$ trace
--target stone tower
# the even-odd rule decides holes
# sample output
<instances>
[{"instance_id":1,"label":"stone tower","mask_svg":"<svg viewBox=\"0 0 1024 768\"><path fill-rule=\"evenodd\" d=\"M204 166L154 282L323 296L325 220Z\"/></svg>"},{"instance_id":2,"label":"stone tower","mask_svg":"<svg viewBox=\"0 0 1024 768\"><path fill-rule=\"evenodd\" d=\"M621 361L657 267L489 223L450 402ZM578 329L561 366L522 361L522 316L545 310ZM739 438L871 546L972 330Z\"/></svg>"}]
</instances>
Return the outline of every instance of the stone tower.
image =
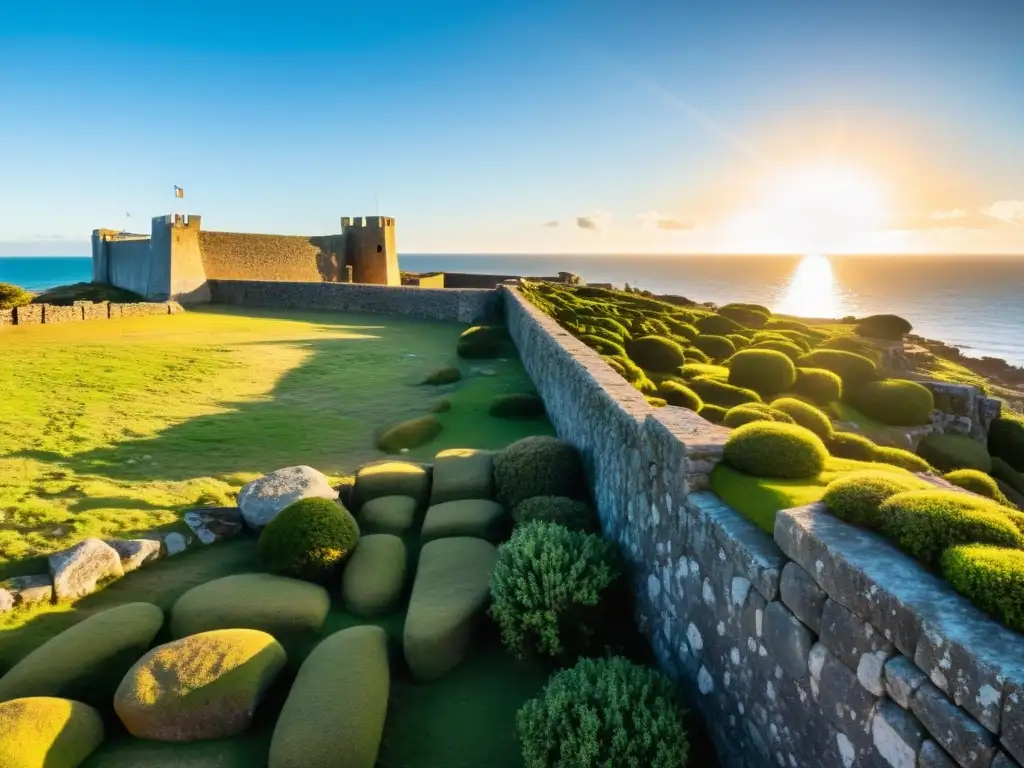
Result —
<instances>
[{"instance_id":1,"label":"stone tower","mask_svg":"<svg viewBox=\"0 0 1024 768\"><path fill-rule=\"evenodd\" d=\"M397 255L395 245L395 219L381 216L366 217L341 217L341 228L344 239L344 263L353 267L353 282L396 286L401 284Z\"/></svg>"}]
</instances>

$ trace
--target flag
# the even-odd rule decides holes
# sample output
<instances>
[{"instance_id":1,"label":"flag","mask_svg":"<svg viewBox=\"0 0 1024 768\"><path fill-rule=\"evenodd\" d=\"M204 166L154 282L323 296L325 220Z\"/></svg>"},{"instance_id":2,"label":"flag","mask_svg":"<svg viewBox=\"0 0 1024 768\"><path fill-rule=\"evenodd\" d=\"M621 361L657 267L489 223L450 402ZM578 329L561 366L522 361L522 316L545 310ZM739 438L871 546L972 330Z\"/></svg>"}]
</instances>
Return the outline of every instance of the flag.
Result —
<instances>
[{"instance_id":1,"label":"flag","mask_svg":"<svg viewBox=\"0 0 1024 768\"><path fill-rule=\"evenodd\" d=\"M175 185L174 190L176 198L183 198L184 194L183 193L183 189Z\"/></svg>"}]
</instances>

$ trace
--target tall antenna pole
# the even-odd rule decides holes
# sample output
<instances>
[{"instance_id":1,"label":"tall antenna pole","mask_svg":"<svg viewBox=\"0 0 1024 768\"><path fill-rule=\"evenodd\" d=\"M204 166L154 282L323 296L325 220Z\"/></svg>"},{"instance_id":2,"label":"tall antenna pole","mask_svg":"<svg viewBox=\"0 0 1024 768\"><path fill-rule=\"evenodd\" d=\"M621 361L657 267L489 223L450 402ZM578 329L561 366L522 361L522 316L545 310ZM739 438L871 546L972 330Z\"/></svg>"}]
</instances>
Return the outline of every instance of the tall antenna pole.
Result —
<instances>
[{"instance_id":1,"label":"tall antenna pole","mask_svg":"<svg viewBox=\"0 0 1024 768\"><path fill-rule=\"evenodd\" d=\"M375 199L375 215L379 217L379 197L377 192L375 191L374 195Z\"/></svg>"}]
</instances>

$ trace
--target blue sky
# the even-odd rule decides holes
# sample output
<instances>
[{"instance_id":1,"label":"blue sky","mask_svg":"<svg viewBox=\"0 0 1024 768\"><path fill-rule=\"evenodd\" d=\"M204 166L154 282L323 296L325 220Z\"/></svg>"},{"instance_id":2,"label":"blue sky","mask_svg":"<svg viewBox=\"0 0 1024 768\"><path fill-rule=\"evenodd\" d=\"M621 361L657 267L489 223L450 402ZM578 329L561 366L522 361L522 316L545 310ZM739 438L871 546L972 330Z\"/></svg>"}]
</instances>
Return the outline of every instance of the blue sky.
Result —
<instances>
[{"instance_id":1,"label":"blue sky","mask_svg":"<svg viewBox=\"0 0 1024 768\"><path fill-rule=\"evenodd\" d=\"M202 214L207 229L313 234L335 231L341 215L381 214L396 217L400 252L655 252L831 249L1024 252L1024 4L1020 0L819 2L788 0L725 3L523 2L500 4L448 2L243 4L214 2L185 6L40 1L6 8L0 35L0 253L77 253L95 226L148 230L149 218L177 209ZM184 204L171 196L175 183L186 190Z\"/></svg>"}]
</instances>

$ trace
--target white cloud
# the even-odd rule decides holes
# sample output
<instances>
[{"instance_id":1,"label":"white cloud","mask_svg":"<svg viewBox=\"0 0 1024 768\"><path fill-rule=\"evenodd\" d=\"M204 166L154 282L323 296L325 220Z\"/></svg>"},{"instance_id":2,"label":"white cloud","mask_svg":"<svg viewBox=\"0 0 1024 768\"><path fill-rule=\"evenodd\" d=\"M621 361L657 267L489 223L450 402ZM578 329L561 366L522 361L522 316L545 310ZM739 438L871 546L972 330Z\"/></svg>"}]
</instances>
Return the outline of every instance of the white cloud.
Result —
<instances>
[{"instance_id":1,"label":"white cloud","mask_svg":"<svg viewBox=\"0 0 1024 768\"><path fill-rule=\"evenodd\" d=\"M994 202L986 208L979 209L981 213L989 217L1018 226L1024 225L1024 200L1006 200Z\"/></svg>"},{"instance_id":2,"label":"white cloud","mask_svg":"<svg viewBox=\"0 0 1024 768\"><path fill-rule=\"evenodd\" d=\"M935 221L945 221L963 218L968 214L964 209L951 209L949 210L935 210L930 216L931 219Z\"/></svg>"},{"instance_id":3,"label":"white cloud","mask_svg":"<svg viewBox=\"0 0 1024 768\"><path fill-rule=\"evenodd\" d=\"M598 230L607 229L609 222L610 216L607 212L597 211L592 214L584 216L576 216L576 226L581 229L594 230Z\"/></svg>"},{"instance_id":4,"label":"white cloud","mask_svg":"<svg viewBox=\"0 0 1024 768\"><path fill-rule=\"evenodd\" d=\"M674 231L685 230L693 230L696 226L696 222L689 220L676 218L669 215L663 214L655 210L651 210L638 215L643 229L653 229Z\"/></svg>"},{"instance_id":5,"label":"white cloud","mask_svg":"<svg viewBox=\"0 0 1024 768\"><path fill-rule=\"evenodd\" d=\"M557 220L549 220L543 224L544 227L551 228L556 228L560 226L560 222Z\"/></svg>"}]
</instances>

